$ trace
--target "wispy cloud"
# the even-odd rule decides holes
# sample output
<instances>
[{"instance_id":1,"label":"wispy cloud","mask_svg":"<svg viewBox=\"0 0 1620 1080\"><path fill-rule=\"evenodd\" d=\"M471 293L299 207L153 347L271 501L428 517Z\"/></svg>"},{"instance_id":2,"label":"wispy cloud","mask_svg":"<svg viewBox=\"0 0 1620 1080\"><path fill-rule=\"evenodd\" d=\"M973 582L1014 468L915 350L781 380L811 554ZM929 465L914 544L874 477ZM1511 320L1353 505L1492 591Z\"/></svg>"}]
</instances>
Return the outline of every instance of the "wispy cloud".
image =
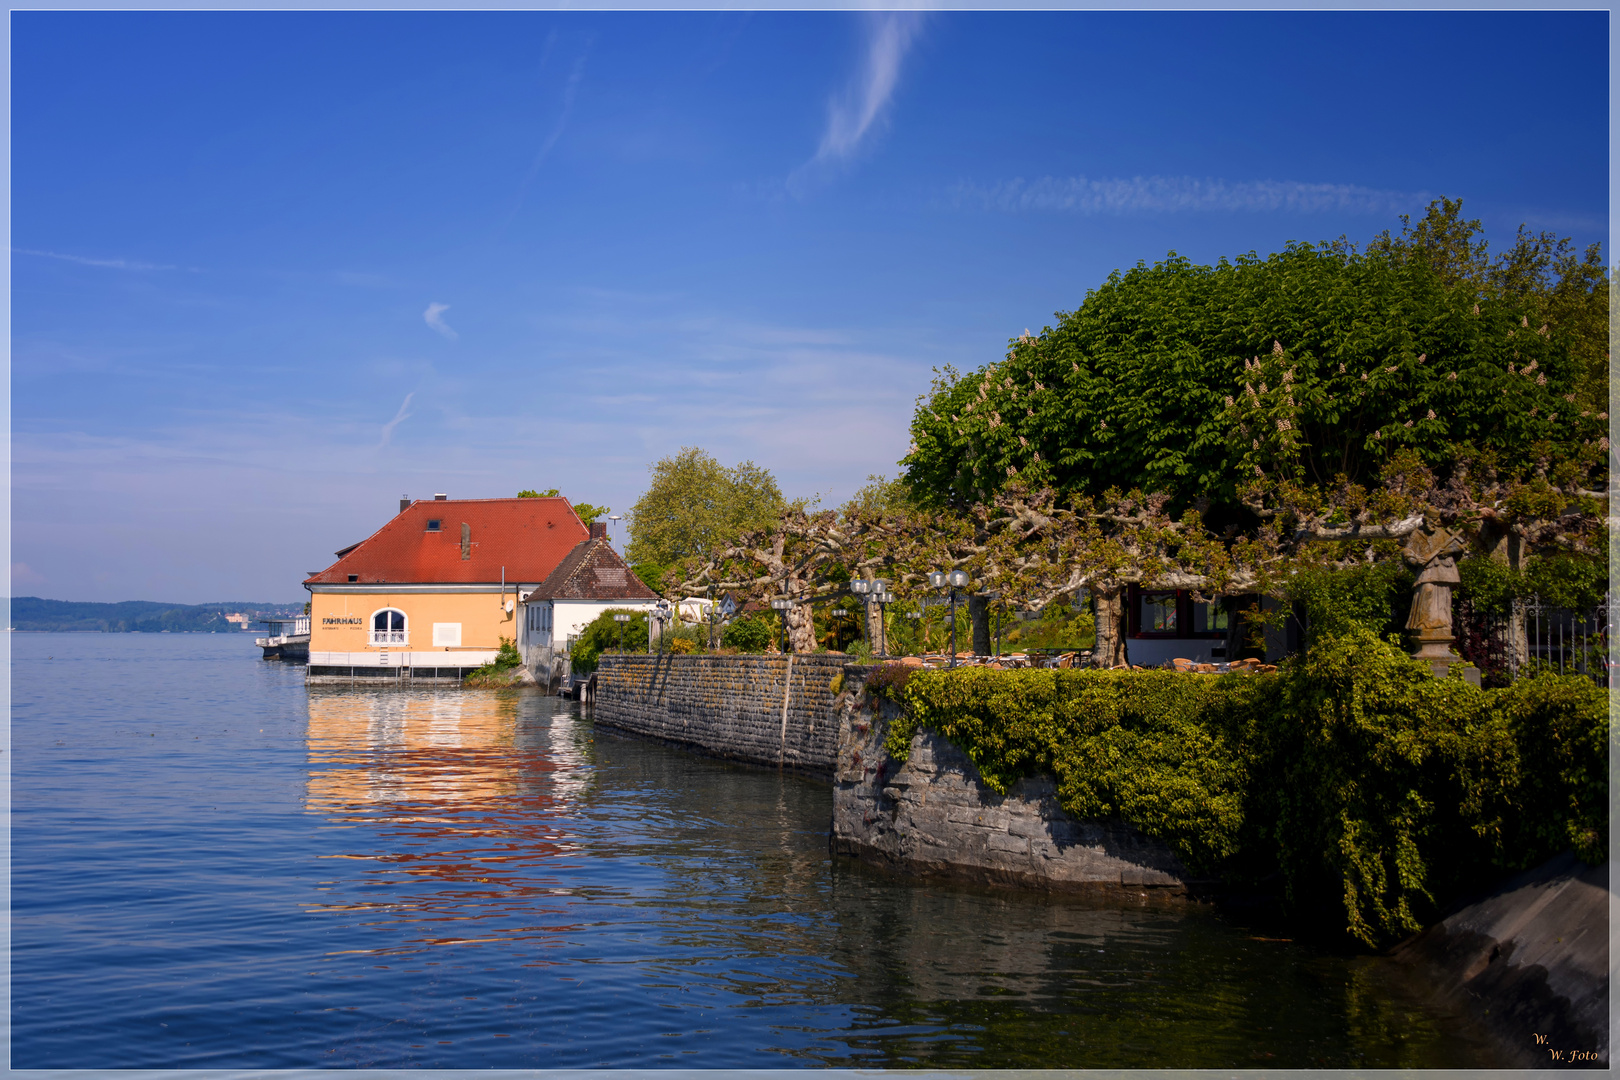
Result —
<instances>
[{"instance_id":1,"label":"wispy cloud","mask_svg":"<svg viewBox=\"0 0 1620 1080\"><path fill-rule=\"evenodd\" d=\"M949 192L954 207L973 206L1008 212L1031 211L1063 212L1085 215L1121 215L1137 213L1233 212L1349 213L1386 214L1420 205L1429 198L1428 194L1380 190L1351 185L1281 181L1239 181L1158 176L1106 179L1046 176L1030 181L1018 178L987 187L963 182Z\"/></svg>"},{"instance_id":2,"label":"wispy cloud","mask_svg":"<svg viewBox=\"0 0 1620 1080\"><path fill-rule=\"evenodd\" d=\"M11 248L13 253L54 259L86 266L135 271L157 271L179 269L175 265L159 264L120 259L93 258L40 250Z\"/></svg>"},{"instance_id":3,"label":"wispy cloud","mask_svg":"<svg viewBox=\"0 0 1620 1080\"><path fill-rule=\"evenodd\" d=\"M917 13L886 13L872 17L868 25L864 63L854 83L829 102L827 126L814 160L822 162L849 157L855 152L883 113L898 85L902 63L921 26L921 15Z\"/></svg>"},{"instance_id":4,"label":"wispy cloud","mask_svg":"<svg viewBox=\"0 0 1620 1080\"><path fill-rule=\"evenodd\" d=\"M456 340L460 335L445 323L442 317L443 313L449 309L450 305L433 302L428 305L424 312L423 317L426 324L431 328L449 340Z\"/></svg>"},{"instance_id":5,"label":"wispy cloud","mask_svg":"<svg viewBox=\"0 0 1620 1080\"><path fill-rule=\"evenodd\" d=\"M863 59L851 83L829 100L826 125L815 155L788 178L787 189L797 194L809 178L851 159L874 131L880 128L899 83L903 63L922 26L923 14L915 12L889 12L867 16Z\"/></svg>"},{"instance_id":6,"label":"wispy cloud","mask_svg":"<svg viewBox=\"0 0 1620 1080\"><path fill-rule=\"evenodd\" d=\"M397 426L412 415L408 410L414 396L415 390L406 395L394 418L383 426L380 440L376 449L381 449L387 446L391 439L392 433Z\"/></svg>"},{"instance_id":7,"label":"wispy cloud","mask_svg":"<svg viewBox=\"0 0 1620 1080\"><path fill-rule=\"evenodd\" d=\"M576 59L565 82L561 109L557 121L537 152L529 169L520 183L511 211L502 225L503 229L510 224L520 210L528 189L539 174L544 163L566 129L582 82L589 53L590 41L587 40L585 48ZM548 37L541 63L542 71L549 59L557 37L554 30Z\"/></svg>"}]
</instances>

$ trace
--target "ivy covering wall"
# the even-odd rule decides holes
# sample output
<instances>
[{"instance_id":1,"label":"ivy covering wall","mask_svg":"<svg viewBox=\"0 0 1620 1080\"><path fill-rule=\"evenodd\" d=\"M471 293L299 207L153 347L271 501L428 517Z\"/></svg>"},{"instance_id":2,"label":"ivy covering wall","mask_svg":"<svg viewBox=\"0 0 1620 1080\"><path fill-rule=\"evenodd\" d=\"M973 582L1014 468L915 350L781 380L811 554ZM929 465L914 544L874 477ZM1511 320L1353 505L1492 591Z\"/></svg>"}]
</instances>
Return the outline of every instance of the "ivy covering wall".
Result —
<instances>
[{"instance_id":1,"label":"ivy covering wall","mask_svg":"<svg viewBox=\"0 0 1620 1080\"><path fill-rule=\"evenodd\" d=\"M1192 676L1168 672L958 669L954 671L879 670L867 686L904 706L887 739L890 756L902 761L918 728L931 729L965 751L999 793L1023 776L1052 775L1064 809L1082 820L1116 816L1171 844L1193 873L1254 885L1280 876L1290 908L1306 916L1332 918L1364 946L1381 946L1416 931L1459 893L1569 849L1590 862L1607 858L1607 702L1605 693L1583 677L1543 675L1497 690L1481 690L1458 678L1435 680L1428 669L1364 627L1315 644L1306 656L1273 675Z\"/></svg>"}]
</instances>

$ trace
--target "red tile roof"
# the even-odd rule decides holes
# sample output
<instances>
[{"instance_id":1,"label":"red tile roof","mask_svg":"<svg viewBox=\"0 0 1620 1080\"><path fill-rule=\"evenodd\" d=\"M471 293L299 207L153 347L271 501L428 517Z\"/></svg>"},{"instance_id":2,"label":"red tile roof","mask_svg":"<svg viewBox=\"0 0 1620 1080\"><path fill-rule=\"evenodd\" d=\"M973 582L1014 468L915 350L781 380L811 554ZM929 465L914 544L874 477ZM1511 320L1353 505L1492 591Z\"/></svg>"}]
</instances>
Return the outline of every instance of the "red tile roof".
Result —
<instances>
[{"instance_id":1,"label":"red tile roof","mask_svg":"<svg viewBox=\"0 0 1620 1080\"><path fill-rule=\"evenodd\" d=\"M417 500L367 539L347 550L331 567L306 579L306 584L345 584L353 574L359 583L499 583L503 566L507 583L542 582L589 533L565 498L507 498L464 500ZM465 523L469 541L464 559L462 538ZM440 528L430 532L429 521L437 519Z\"/></svg>"}]
</instances>

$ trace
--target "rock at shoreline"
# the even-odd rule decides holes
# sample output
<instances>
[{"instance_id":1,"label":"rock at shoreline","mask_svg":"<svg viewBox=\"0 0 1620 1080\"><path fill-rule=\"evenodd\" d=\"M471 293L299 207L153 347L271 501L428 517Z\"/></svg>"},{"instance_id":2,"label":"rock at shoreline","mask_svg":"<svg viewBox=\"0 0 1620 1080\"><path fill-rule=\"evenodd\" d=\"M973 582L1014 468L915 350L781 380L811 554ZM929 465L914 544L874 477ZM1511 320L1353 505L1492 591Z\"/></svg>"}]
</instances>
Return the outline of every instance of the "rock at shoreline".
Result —
<instances>
[{"instance_id":1,"label":"rock at shoreline","mask_svg":"<svg viewBox=\"0 0 1620 1080\"><path fill-rule=\"evenodd\" d=\"M1521 1068L1604 1067L1608 1061L1609 881L1607 867L1584 864L1569 852L1508 880L1488 896L1463 905L1447 917L1391 951L1394 958L1425 970L1433 979L1440 995L1485 1023Z\"/></svg>"}]
</instances>

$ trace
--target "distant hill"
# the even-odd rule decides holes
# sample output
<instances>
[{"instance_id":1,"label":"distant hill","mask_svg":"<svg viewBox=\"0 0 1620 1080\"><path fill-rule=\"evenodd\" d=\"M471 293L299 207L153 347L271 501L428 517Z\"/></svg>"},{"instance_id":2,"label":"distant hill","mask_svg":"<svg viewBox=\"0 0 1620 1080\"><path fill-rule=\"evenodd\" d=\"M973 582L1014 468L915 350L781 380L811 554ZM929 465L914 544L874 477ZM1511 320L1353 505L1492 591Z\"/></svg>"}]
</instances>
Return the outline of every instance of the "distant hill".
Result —
<instances>
[{"instance_id":1,"label":"distant hill","mask_svg":"<svg viewBox=\"0 0 1620 1080\"><path fill-rule=\"evenodd\" d=\"M225 602L195 605L142 601L111 603L71 602L31 597L12 597L10 627L20 631L183 632L240 632L246 629L263 630L262 618L302 614L303 603L281 604L262 602ZM248 623L226 619L227 615L248 616Z\"/></svg>"}]
</instances>

